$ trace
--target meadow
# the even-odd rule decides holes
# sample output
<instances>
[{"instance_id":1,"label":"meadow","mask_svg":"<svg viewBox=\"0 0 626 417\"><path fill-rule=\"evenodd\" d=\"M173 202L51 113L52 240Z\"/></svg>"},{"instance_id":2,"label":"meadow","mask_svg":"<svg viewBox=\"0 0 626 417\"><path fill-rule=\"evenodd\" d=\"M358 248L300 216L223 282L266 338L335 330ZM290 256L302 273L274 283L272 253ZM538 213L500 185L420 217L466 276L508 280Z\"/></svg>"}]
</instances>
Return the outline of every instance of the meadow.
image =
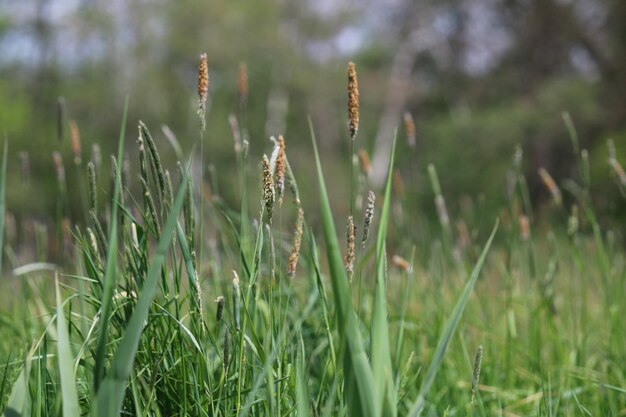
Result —
<instances>
[{"instance_id":1,"label":"meadow","mask_svg":"<svg viewBox=\"0 0 626 417\"><path fill-rule=\"evenodd\" d=\"M369 156L359 151L359 97L355 67L349 65L346 138L351 150L345 162L351 175L341 201L330 201L313 123L302 114L302 123L309 124L311 149L309 167L290 165L289 137L253 143L246 134L244 104L233 123L232 171L227 173L237 185L238 204L232 204L221 197L204 173L211 156L204 132L207 90L206 61L201 59L198 78L199 132L193 148L184 152L178 142L151 134L157 129L121 114L118 148L109 172L95 160L79 166L83 181L79 190L68 190L57 165L59 207L69 198L83 198L86 223L71 225L60 216L54 235L71 237L63 249L64 267L37 262L13 268L1 284L0 405L4 417L33 416L350 416L615 416L626 415L626 339L624 294L625 262L619 227L602 225L594 208L590 160L602 160L615 181L614 199L625 198L626 176L609 141L606 158L592 158L580 147L573 121L564 114L577 175L557 184L545 169L538 171L551 204L536 211L522 169L523 149L511 149L510 177L502 178L505 201L497 218L483 218L478 203L466 202L464 210L451 214L440 181L452 167L398 167L397 154L411 152L415 134L410 116L393 139L385 186L378 189L368 182ZM400 171L427 177L438 227L423 230L411 196L412 177L402 182ZM7 148L5 143L0 194L0 235L5 235L5 181L7 174ZM178 152L178 166L165 166L158 151L170 145ZM315 171L317 188L299 188L297 178ZM11 244L8 239L2 251L10 258ZM348 208L345 216L332 208L340 205Z\"/></svg>"}]
</instances>

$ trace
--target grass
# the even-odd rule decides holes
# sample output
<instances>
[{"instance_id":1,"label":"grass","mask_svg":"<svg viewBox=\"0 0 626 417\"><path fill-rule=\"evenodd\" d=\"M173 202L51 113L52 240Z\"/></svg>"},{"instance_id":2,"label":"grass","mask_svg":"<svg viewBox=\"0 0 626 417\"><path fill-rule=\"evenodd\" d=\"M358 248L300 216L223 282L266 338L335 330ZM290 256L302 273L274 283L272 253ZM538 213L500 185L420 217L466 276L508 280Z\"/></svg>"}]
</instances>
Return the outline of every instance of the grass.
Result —
<instances>
[{"instance_id":1,"label":"grass","mask_svg":"<svg viewBox=\"0 0 626 417\"><path fill-rule=\"evenodd\" d=\"M336 231L335 220L316 143L313 124L309 120L318 190L300 190L296 181L302 170L284 160L285 202L280 206L268 188L279 182L266 178L277 167L278 147L254 150L271 156L264 162L266 190L246 185L261 174L261 161L251 157L248 142L238 144L234 157L242 202L232 209L217 195L205 199L203 175L192 178L194 161L182 161L179 178L172 178L159 157L157 144L145 123L137 122L141 140L135 155L138 177L122 176L127 123L124 111L108 199L96 198L97 190L107 186L91 172L82 195L90 195L90 223L74 227L75 249L70 268L50 273L48 264L35 263L15 269L19 277L2 285L16 297L3 297L0 348L0 407L5 417L32 416L355 416L626 415L626 341L624 295L625 262L619 230L604 230L594 211L587 150L580 150L573 121L565 116L579 173L564 182L564 202L576 208L570 211L560 204L548 208L550 222L533 214L519 153L511 169L513 181L500 216L489 235L476 225L486 220L449 212L437 170L431 165L420 174L431 179L434 205L441 227L434 235L414 230L410 201L393 193L392 176L397 169L395 155L410 145L394 140L384 190L379 190L370 239L357 254L353 277L345 271L343 244ZM349 206L356 220L364 217L352 203L358 193L367 196L367 178L352 175ZM302 242L294 277L289 279L291 243ZM303 236L295 240L290 229L305 204ZM4 186L7 173L5 146L0 182L0 209L4 212ZM474 357L481 345L480 382L475 386ZM395 255L410 259L399 267L388 261Z\"/></svg>"}]
</instances>

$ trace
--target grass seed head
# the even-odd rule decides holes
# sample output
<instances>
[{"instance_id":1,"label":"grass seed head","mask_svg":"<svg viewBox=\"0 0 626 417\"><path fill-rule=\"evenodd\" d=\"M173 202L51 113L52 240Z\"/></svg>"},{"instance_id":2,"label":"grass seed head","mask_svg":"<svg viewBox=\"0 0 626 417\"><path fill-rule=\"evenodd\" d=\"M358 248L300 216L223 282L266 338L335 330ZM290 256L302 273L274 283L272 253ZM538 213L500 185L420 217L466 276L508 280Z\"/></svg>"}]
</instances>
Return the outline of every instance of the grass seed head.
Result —
<instances>
[{"instance_id":1,"label":"grass seed head","mask_svg":"<svg viewBox=\"0 0 626 417\"><path fill-rule=\"evenodd\" d=\"M371 164L369 156L366 150L362 149L359 149L358 152L359 167L361 172L363 176L367 177L369 173Z\"/></svg>"},{"instance_id":2,"label":"grass seed head","mask_svg":"<svg viewBox=\"0 0 626 417\"><path fill-rule=\"evenodd\" d=\"M407 273L411 271L411 266L409 262L405 259L402 257L398 255L394 255L392 258L392 263L398 268Z\"/></svg>"},{"instance_id":3,"label":"grass seed head","mask_svg":"<svg viewBox=\"0 0 626 417\"><path fill-rule=\"evenodd\" d=\"M364 222L363 235L361 244L363 248L364 248L368 239L370 230L374 215L375 209L375 203L376 197L374 191L369 191L368 193L366 211L365 210Z\"/></svg>"},{"instance_id":4,"label":"grass seed head","mask_svg":"<svg viewBox=\"0 0 626 417\"><path fill-rule=\"evenodd\" d=\"M415 150L416 147L416 129L414 120L410 112L404 112L404 123L408 146Z\"/></svg>"},{"instance_id":5,"label":"grass seed head","mask_svg":"<svg viewBox=\"0 0 626 417\"><path fill-rule=\"evenodd\" d=\"M472 388L472 403L473 403L478 386L480 377L482 359L483 355L483 347L479 346L476 353L475 358L473 369Z\"/></svg>"},{"instance_id":6,"label":"grass seed head","mask_svg":"<svg viewBox=\"0 0 626 417\"><path fill-rule=\"evenodd\" d=\"M562 197L561 192L559 188L552 177L549 173L545 168L541 167L538 171L540 177L544 185L548 190L552 196L554 203L560 206L562 202Z\"/></svg>"},{"instance_id":7,"label":"grass seed head","mask_svg":"<svg viewBox=\"0 0 626 417\"><path fill-rule=\"evenodd\" d=\"M296 221L294 232L292 248L288 263L287 273L289 278L293 279L295 275L296 269L301 248L301 243L303 232L304 213L302 208L298 208L297 216Z\"/></svg>"},{"instance_id":8,"label":"grass seed head","mask_svg":"<svg viewBox=\"0 0 626 417\"><path fill-rule=\"evenodd\" d=\"M237 118L235 114L231 113L228 118L229 118L229 123L234 144L234 149L236 154L239 154L241 152L242 142L241 133L239 125Z\"/></svg>"},{"instance_id":9,"label":"grass seed head","mask_svg":"<svg viewBox=\"0 0 626 417\"><path fill-rule=\"evenodd\" d=\"M275 198L275 191L273 178L268 157L264 154L262 159L263 179L263 197L266 211L267 215L267 219L268 223L271 223L273 209Z\"/></svg>"},{"instance_id":10,"label":"grass seed head","mask_svg":"<svg viewBox=\"0 0 626 417\"><path fill-rule=\"evenodd\" d=\"M279 134L278 143L278 153L276 161L275 169L276 185L276 198L278 202L279 207L281 206L284 194L285 186L286 157L285 146L285 142L283 136Z\"/></svg>"},{"instance_id":11,"label":"grass seed head","mask_svg":"<svg viewBox=\"0 0 626 417\"><path fill-rule=\"evenodd\" d=\"M348 96L348 101L347 105L348 109L348 124L350 136L354 141L359 125L359 94L357 76L355 65L353 62L349 62L347 71L348 79L348 84L347 88Z\"/></svg>"},{"instance_id":12,"label":"grass seed head","mask_svg":"<svg viewBox=\"0 0 626 417\"><path fill-rule=\"evenodd\" d=\"M65 171L62 159L61 153L57 151L53 151L52 155L55 171L57 177L57 181L61 184L65 182Z\"/></svg>"},{"instance_id":13,"label":"grass seed head","mask_svg":"<svg viewBox=\"0 0 626 417\"><path fill-rule=\"evenodd\" d=\"M81 154L81 143L80 132L75 120L70 120L69 124L70 130L70 138L72 151L74 158L74 162L76 165L80 165L82 161Z\"/></svg>"},{"instance_id":14,"label":"grass seed head","mask_svg":"<svg viewBox=\"0 0 626 417\"><path fill-rule=\"evenodd\" d=\"M239 65L238 78L238 91L240 102L242 106L246 104L249 92L248 77L248 73L247 66L245 62L241 62Z\"/></svg>"},{"instance_id":15,"label":"grass seed head","mask_svg":"<svg viewBox=\"0 0 626 417\"><path fill-rule=\"evenodd\" d=\"M208 70L207 53L200 54L200 60L198 68L198 80L197 84L198 94L198 108L197 113L201 121L201 130L204 131L206 122L205 120L206 114L206 106L208 97L209 77Z\"/></svg>"},{"instance_id":16,"label":"grass seed head","mask_svg":"<svg viewBox=\"0 0 626 417\"><path fill-rule=\"evenodd\" d=\"M520 240L524 241L528 241L530 238L530 221L527 215L521 215L519 218Z\"/></svg>"},{"instance_id":17,"label":"grass seed head","mask_svg":"<svg viewBox=\"0 0 626 417\"><path fill-rule=\"evenodd\" d=\"M223 312L225 303L225 299L223 296L219 296L216 300L217 305L216 312L216 320L219 324L221 321L223 316Z\"/></svg>"},{"instance_id":18,"label":"grass seed head","mask_svg":"<svg viewBox=\"0 0 626 417\"><path fill-rule=\"evenodd\" d=\"M89 195L90 206L90 210L97 212L97 195L96 174L95 167L94 163L90 161L87 166L88 175Z\"/></svg>"},{"instance_id":19,"label":"grass seed head","mask_svg":"<svg viewBox=\"0 0 626 417\"><path fill-rule=\"evenodd\" d=\"M347 244L347 252L345 258L345 268L349 275L351 280L354 269L355 255L355 243L356 227L353 220L353 216L348 216L347 230L346 234Z\"/></svg>"},{"instance_id":20,"label":"grass seed head","mask_svg":"<svg viewBox=\"0 0 626 417\"><path fill-rule=\"evenodd\" d=\"M239 278L237 272L233 270L233 278L232 282L233 292L233 315L235 323L236 329L239 330L240 328L240 295Z\"/></svg>"}]
</instances>

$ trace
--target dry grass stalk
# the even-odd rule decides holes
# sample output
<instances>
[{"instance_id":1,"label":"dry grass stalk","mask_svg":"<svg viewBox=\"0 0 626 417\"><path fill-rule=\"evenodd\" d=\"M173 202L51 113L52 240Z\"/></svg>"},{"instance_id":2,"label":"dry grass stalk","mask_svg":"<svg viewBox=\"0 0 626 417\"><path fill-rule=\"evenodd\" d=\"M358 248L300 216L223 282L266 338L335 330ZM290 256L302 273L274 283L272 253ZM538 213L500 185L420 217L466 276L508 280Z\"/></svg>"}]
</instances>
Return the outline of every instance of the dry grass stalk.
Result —
<instances>
[{"instance_id":1,"label":"dry grass stalk","mask_svg":"<svg viewBox=\"0 0 626 417\"><path fill-rule=\"evenodd\" d=\"M303 233L304 213L302 208L298 208L297 217L294 232L292 248L288 263L287 273L289 278L293 279L295 275L297 265L301 247L301 242Z\"/></svg>"},{"instance_id":2,"label":"dry grass stalk","mask_svg":"<svg viewBox=\"0 0 626 417\"><path fill-rule=\"evenodd\" d=\"M347 238L347 252L345 258L345 268L349 275L351 280L354 269L355 255L355 245L356 227L353 220L353 216L349 216L348 218L346 238Z\"/></svg>"},{"instance_id":3,"label":"dry grass stalk","mask_svg":"<svg viewBox=\"0 0 626 417\"><path fill-rule=\"evenodd\" d=\"M197 84L198 94L198 108L197 113L201 121L201 130L204 131L206 126L206 106L208 97L209 77L208 70L207 53L200 54L200 62L198 68L198 80Z\"/></svg>"},{"instance_id":4,"label":"dry grass stalk","mask_svg":"<svg viewBox=\"0 0 626 417\"><path fill-rule=\"evenodd\" d=\"M370 169L371 164L369 156L366 150L362 149L359 149L358 152L359 167L362 174L366 177L368 176Z\"/></svg>"},{"instance_id":5,"label":"dry grass stalk","mask_svg":"<svg viewBox=\"0 0 626 417\"><path fill-rule=\"evenodd\" d=\"M268 223L271 223L272 217L273 207L275 199L275 191L273 178L268 157L264 154L262 159L263 179L263 197L266 211L267 215L267 219Z\"/></svg>"},{"instance_id":6,"label":"dry grass stalk","mask_svg":"<svg viewBox=\"0 0 626 417\"><path fill-rule=\"evenodd\" d=\"M543 183L550 193L555 203L560 206L562 202L562 197L561 192L554 180L545 168L541 167L538 172Z\"/></svg>"},{"instance_id":7,"label":"dry grass stalk","mask_svg":"<svg viewBox=\"0 0 626 417\"><path fill-rule=\"evenodd\" d=\"M393 265L407 273L411 271L411 266L409 262L405 259L399 255L395 255L392 257L392 261Z\"/></svg>"},{"instance_id":8,"label":"dry grass stalk","mask_svg":"<svg viewBox=\"0 0 626 417\"><path fill-rule=\"evenodd\" d=\"M416 129L414 120L410 112L404 112L404 122L405 130L407 138L407 143L412 149L416 149Z\"/></svg>"},{"instance_id":9,"label":"dry grass stalk","mask_svg":"<svg viewBox=\"0 0 626 417\"><path fill-rule=\"evenodd\" d=\"M368 193L366 211L365 210L364 222L363 235L361 244L363 248L364 248L368 239L370 230L374 215L375 209L375 201L376 197L374 191L369 191Z\"/></svg>"},{"instance_id":10,"label":"dry grass stalk","mask_svg":"<svg viewBox=\"0 0 626 417\"><path fill-rule=\"evenodd\" d=\"M348 124L350 136L354 141L359 125L359 94L357 76L355 65L353 62L349 62L347 71L348 77L348 84L347 88L348 94Z\"/></svg>"},{"instance_id":11,"label":"dry grass stalk","mask_svg":"<svg viewBox=\"0 0 626 417\"><path fill-rule=\"evenodd\" d=\"M285 186L286 156L285 147L285 142L283 136L279 135L277 144L278 148L278 153L276 161L275 169L276 185L276 196L278 203L279 207L281 207L284 194Z\"/></svg>"},{"instance_id":12,"label":"dry grass stalk","mask_svg":"<svg viewBox=\"0 0 626 417\"><path fill-rule=\"evenodd\" d=\"M81 145L80 132L75 120L70 120L69 124L70 130L70 138L72 151L74 158L74 162L76 165L80 165L82 161L81 154Z\"/></svg>"}]
</instances>

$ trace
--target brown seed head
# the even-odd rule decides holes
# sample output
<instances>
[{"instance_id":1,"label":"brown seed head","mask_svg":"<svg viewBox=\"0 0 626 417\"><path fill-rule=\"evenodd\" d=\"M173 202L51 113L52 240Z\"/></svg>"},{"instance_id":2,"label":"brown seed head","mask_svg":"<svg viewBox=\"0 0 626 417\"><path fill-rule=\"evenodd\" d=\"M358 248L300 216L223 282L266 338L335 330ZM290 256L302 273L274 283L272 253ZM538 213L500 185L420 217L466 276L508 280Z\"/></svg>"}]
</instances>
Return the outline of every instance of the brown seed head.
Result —
<instances>
[{"instance_id":1,"label":"brown seed head","mask_svg":"<svg viewBox=\"0 0 626 417\"><path fill-rule=\"evenodd\" d=\"M249 90L247 65L243 62L239 64L238 81L238 91L241 104L245 104L247 101Z\"/></svg>"},{"instance_id":2,"label":"brown seed head","mask_svg":"<svg viewBox=\"0 0 626 417\"><path fill-rule=\"evenodd\" d=\"M201 120L201 127L203 131L205 128L206 105L208 97L208 91L209 81L208 68L207 57L206 53L200 54L200 61L198 69L198 81L197 85L198 91L198 115Z\"/></svg>"},{"instance_id":3,"label":"brown seed head","mask_svg":"<svg viewBox=\"0 0 626 417\"><path fill-rule=\"evenodd\" d=\"M62 159L61 153L55 150L52 154L53 161L57 178L58 182L64 182L65 180L65 171Z\"/></svg>"},{"instance_id":4,"label":"brown seed head","mask_svg":"<svg viewBox=\"0 0 626 417\"><path fill-rule=\"evenodd\" d=\"M348 93L348 125L351 138L354 139L359 127L359 94L357 76L354 62L350 62L347 69L348 79L348 85L347 89Z\"/></svg>"},{"instance_id":5,"label":"brown seed head","mask_svg":"<svg viewBox=\"0 0 626 417\"><path fill-rule=\"evenodd\" d=\"M416 130L414 120L410 112L404 112L404 120L405 130L407 137L407 143L411 148L415 149L416 145Z\"/></svg>"},{"instance_id":6,"label":"brown seed head","mask_svg":"<svg viewBox=\"0 0 626 417\"><path fill-rule=\"evenodd\" d=\"M401 198L404 196L405 190L404 182L401 174L398 170L394 170L393 175L392 181L393 183L393 190L397 198Z\"/></svg>"},{"instance_id":7,"label":"brown seed head","mask_svg":"<svg viewBox=\"0 0 626 417\"><path fill-rule=\"evenodd\" d=\"M70 136L72 152L74 156L74 162L76 165L80 165L82 160L81 155L81 144L80 133L77 125L75 120L70 120L69 124L70 130Z\"/></svg>"},{"instance_id":8,"label":"brown seed head","mask_svg":"<svg viewBox=\"0 0 626 417\"><path fill-rule=\"evenodd\" d=\"M282 204L285 187L286 156L285 147L285 142L283 136L279 134L278 143L278 153L275 166L276 188L277 197L279 208Z\"/></svg>"},{"instance_id":9,"label":"brown seed head","mask_svg":"<svg viewBox=\"0 0 626 417\"><path fill-rule=\"evenodd\" d=\"M519 218L519 222L520 236L521 240L526 241L528 241L530 237L530 223L529 218L525 215L521 215Z\"/></svg>"},{"instance_id":10,"label":"brown seed head","mask_svg":"<svg viewBox=\"0 0 626 417\"><path fill-rule=\"evenodd\" d=\"M371 165L369 156L366 150L362 149L359 149L358 152L359 165L361 173L365 176L367 177L370 169L370 165Z\"/></svg>"},{"instance_id":11,"label":"brown seed head","mask_svg":"<svg viewBox=\"0 0 626 417\"><path fill-rule=\"evenodd\" d=\"M561 192L554 180L545 168L541 167L538 172L544 185L550 192L554 201L557 205L561 205L562 199Z\"/></svg>"},{"instance_id":12,"label":"brown seed head","mask_svg":"<svg viewBox=\"0 0 626 417\"><path fill-rule=\"evenodd\" d=\"M410 272L411 270L411 266L409 262L405 259L402 257L398 255L394 255L392 258L392 263L398 268L404 271L405 272Z\"/></svg>"},{"instance_id":13,"label":"brown seed head","mask_svg":"<svg viewBox=\"0 0 626 417\"><path fill-rule=\"evenodd\" d=\"M301 241L303 233L304 212L303 212L302 208L298 208L297 217L294 232L292 248L288 264L287 273L289 278L293 279L295 275L297 265L301 247Z\"/></svg>"}]
</instances>

